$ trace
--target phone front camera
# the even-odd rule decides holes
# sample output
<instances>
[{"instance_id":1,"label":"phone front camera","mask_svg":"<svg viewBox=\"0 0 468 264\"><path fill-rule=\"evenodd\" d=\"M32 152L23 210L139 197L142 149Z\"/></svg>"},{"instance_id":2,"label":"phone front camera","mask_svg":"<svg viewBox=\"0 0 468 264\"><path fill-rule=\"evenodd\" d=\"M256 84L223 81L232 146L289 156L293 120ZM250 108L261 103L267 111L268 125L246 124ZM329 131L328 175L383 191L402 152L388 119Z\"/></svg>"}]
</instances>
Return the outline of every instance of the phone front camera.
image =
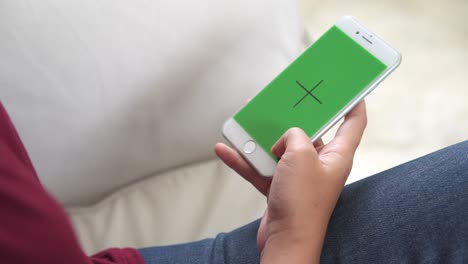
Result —
<instances>
[{"instance_id":1,"label":"phone front camera","mask_svg":"<svg viewBox=\"0 0 468 264\"><path fill-rule=\"evenodd\" d=\"M356 30L356 34L359 34L361 32L357 31Z\"/></svg>"}]
</instances>

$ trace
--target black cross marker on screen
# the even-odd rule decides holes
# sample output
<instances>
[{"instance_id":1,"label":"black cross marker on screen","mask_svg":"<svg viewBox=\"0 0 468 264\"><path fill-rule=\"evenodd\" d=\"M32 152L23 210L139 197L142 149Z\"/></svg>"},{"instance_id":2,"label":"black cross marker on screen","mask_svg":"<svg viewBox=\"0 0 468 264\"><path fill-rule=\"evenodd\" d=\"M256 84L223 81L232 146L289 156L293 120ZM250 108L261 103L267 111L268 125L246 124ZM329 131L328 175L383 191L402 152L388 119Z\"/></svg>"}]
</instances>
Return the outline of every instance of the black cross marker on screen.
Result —
<instances>
[{"instance_id":1,"label":"black cross marker on screen","mask_svg":"<svg viewBox=\"0 0 468 264\"><path fill-rule=\"evenodd\" d=\"M309 95L315 99L318 103L322 104L322 103L317 97L312 94L312 91L316 89L323 81L324 80L320 80L312 89L308 90L307 89L307 88L298 81L296 79L296 82L302 89L306 91L306 94L293 106L295 107L301 102Z\"/></svg>"}]
</instances>

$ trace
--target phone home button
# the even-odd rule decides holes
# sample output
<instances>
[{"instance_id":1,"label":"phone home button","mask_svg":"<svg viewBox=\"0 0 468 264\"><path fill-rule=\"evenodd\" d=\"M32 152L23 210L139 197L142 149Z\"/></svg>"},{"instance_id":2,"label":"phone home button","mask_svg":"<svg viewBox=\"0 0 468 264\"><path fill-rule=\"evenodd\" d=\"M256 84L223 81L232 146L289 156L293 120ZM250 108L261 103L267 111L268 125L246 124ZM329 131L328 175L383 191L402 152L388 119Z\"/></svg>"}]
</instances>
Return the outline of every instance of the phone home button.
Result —
<instances>
[{"instance_id":1,"label":"phone home button","mask_svg":"<svg viewBox=\"0 0 468 264\"><path fill-rule=\"evenodd\" d=\"M248 141L244 144L243 149L244 153L249 154L253 153L255 151L256 147L256 145L254 141L250 140Z\"/></svg>"}]
</instances>

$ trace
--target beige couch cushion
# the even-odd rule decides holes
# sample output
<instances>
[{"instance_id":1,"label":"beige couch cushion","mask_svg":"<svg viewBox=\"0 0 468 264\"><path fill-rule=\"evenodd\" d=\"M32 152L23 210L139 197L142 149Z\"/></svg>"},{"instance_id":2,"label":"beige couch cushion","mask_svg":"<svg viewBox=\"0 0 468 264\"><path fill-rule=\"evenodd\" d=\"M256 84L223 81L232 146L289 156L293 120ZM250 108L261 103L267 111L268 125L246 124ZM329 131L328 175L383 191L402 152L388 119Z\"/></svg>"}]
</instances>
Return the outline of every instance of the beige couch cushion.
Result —
<instances>
[{"instance_id":1,"label":"beige couch cushion","mask_svg":"<svg viewBox=\"0 0 468 264\"><path fill-rule=\"evenodd\" d=\"M200 1L186 0L124 1L102 0L69 0L27 1L7 0L0 3L0 97L7 108L22 137L42 180L50 191L65 205L81 205L94 203L112 191L140 179L181 165L212 158L212 145L219 140L222 123L249 97L262 88L302 50L302 28L294 1L272 0L206 0Z\"/></svg>"},{"instance_id":2,"label":"beige couch cushion","mask_svg":"<svg viewBox=\"0 0 468 264\"><path fill-rule=\"evenodd\" d=\"M68 208L68 210L85 250L90 254L108 247L118 246L123 247L133 246L140 247L187 242L213 236L220 232L230 230L250 222L262 215L265 207L265 198L260 194L248 183L219 161L214 160L181 168L141 180L116 192L93 206Z\"/></svg>"}]
</instances>

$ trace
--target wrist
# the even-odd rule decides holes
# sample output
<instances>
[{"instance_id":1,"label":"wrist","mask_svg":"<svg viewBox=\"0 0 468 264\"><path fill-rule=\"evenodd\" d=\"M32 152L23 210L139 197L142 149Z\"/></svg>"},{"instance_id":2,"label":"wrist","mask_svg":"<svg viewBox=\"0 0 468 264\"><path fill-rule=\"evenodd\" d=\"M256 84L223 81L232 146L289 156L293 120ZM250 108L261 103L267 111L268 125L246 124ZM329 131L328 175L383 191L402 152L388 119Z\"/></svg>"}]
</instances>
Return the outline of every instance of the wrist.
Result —
<instances>
[{"instance_id":1,"label":"wrist","mask_svg":"<svg viewBox=\"0 0 468 264\"><path fill-rule=\"evenodd\" d=\"M288 234L277 234L269 237L265 243L265 245L261 253L261 264L267 264L284 263L301 264L319 263L323 240L322 236L312 237L308 238L304 236L296 236Z\"/></svg>"}]
</instances>

